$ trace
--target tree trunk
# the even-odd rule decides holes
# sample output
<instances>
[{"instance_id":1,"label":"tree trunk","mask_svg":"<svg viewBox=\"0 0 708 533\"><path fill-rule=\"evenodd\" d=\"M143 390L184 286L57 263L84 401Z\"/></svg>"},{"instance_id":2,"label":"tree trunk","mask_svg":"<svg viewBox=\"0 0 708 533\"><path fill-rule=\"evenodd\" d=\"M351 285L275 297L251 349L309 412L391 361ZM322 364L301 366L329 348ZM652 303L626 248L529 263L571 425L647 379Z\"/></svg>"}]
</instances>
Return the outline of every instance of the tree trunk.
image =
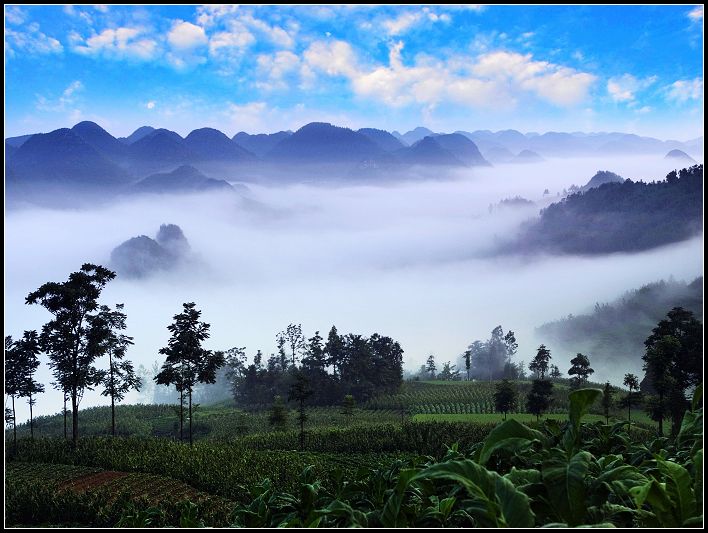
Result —
<instances>
[{"instance_id":1,"label":"tree trunk","mask_svg":"<svg viewBox=\"0 0 708 533\"><path fill-rule=\"evenodd\" d=\"M111 406L111 414L112 432L112 436L115 437L115 411L114 394L115 390L114 377L114 369L112 363L112 350L109 349L109 358L110 380Z\"/></svg>"},{"instance_id":2,"label":"tree trunk","mask_svg":"<svg viewBox=\"0 0 708 533\"><path fill-rule=\"evenodd\" d=\"M67 401L67 395L65 390L64 393L64 407L63 411L64 423L64 436L65 440L68 438L67 433L67 407L66 409Z\"/></svg>"},{"instance_id":3,"label":"tree trunk","mask_svg":"<svg viewBox=\"0 0 708 533\"><path fill-rule=\"evenodd\" d=\"M77 388L74 386L72 389L71 401L72 403L72 445L75 449L77 446L79 434L78 421L78 405Z\"/></svg>"},{"instance_id":4,"label":"tree trunk","mask_svg":"<svg viewBox=\"0 0 708 533\"><path fill-rule=\"evenodd\" d=\"M180 442L183 442L183 390L180 390Z\"/></svg>"},{"instance_id":5,"label":"tree trunk","mask_svg":"<svg viewBox=\"0 0 708 533\"><path fill-rule=\"evenodd\" d=\"M13 395L11 396L12 400L13 422L13 432L14 450L16 454L17 448L16 424L15 403L15 396Z\"/></svg>"},{"instance_id":6,"label":"tree trunk","mask_svg":"<svg viewBox=\"0 0 708 533\"><path fill-rule=\"evenodd\" d=\"M32 395L30 392L29 397L30 418L30 434L32 441L33 439L33 406Z\"/></svg>"},{"instance_id":7,"label":"tree trunk","mask_svg":"<svg viewBox=\"0 0 708 533\"><path fill-rule=\"evenodd\" d=\"M191 385L188 390L189 412L189 443L191 447L193 445L192 422L192 390Z\"/></svg>"}]
</instances>

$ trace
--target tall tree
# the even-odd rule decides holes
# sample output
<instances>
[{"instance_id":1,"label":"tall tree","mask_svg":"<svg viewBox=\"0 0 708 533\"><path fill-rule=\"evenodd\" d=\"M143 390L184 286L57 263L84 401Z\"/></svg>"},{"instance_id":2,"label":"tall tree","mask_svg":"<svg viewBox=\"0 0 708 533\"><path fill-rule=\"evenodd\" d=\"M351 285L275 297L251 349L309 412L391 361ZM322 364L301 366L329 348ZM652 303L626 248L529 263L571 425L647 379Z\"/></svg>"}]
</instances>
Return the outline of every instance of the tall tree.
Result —
<instances>
[{"instance_id":1,"label":"tall tree","mask_svg":"<svg viewBox=\"0 0 708 533\"><path fill-rule=\"evenodd\" d=\"M345 353L344 341L338 333L337 328L333 325L328 334L327 342L324 347L324 352L327 364L332 367L335 377L340 378L341 376L341 370L344 363Z\"/></svg>"},{"instance_id":2,"label":"tall tree","mask_svg":"<svg viewBox=\"0 0 708 533\"><path fill-rule=\"evenodd\" d=\"M507 356L507 347L504 336L503 330L501 324L492 330L490 339L487 344L488 345L487 354L488 359L487 362L488 378L491 383L493 377L502 372Z\"/></svg>"},{"instance_id":3,"label":"tall tree","mask_svg":"<svg viewBox=\"0 0 708 533\"><path fill-rule=\"evenodd\" d=\"M168 342L168 346L161 349L160 353L167 357L161 371L155 378L158 384L174 384L182 397L186 392L189 408L189 443L193 445L193 432L192 393L196 383L214 383L216 379L216 372L225 362L224 352L219 351L215 352L202 348L202 342L209 338L210 324L200 321L201 311L197 310L195 302L183 303L183 312L173 316L174 322L167 327L172 335Z\"/></svg>"},{"instance_id":4,"label":"tall tree","mask_svg":"<svg viewBox=\"0 0 708 533\"><path fill-rule=\"evenodd\" d=\"M465 365L467 376L467 381L471 380L470 379L471 357L471 353L472 353L470 349L469 349L464 352L463 356L464 356Z\"/></svg>"},{"instance_id":5,"label":"tall tree","mask_svg":"<svg viewBox=\"0 0 708 533\"><path fill-rule=\"evenodd\" d=\"M610 425L609 424L609 418L610 410L613 405L612 391L611 386L609 381L607 381L603 389L602 405L604 414L606 419L606 424Z\"/></svg>"},{"instance_id":6,"label":"tall tree","mask_svg":"<svg viewBox=\"0 0 708 533\"><path fill-rule=\"evenodd\" d=\"M625 374L623 384L629 388L629 392L625 400L628 410L628 425L631 425L631 408L634 391L639 391L639 381L637 376L631 373Z\"/></svg>"},{"instance_id":7,"label":"tall tree","mask_svg":"<svg viewBox=\"0 0 708 533\"><path fill-rule=\"evenodd\" d=\"M507 413L513 409L517 400L517 391L515 385L510 381L506 379L496 384L494 398L496 411L504 413L504 421L507 417Z\"/></svg>"},{"instance_id":8,"label":"tall tree","mask_svg":"<svg viewBox=\"0 0 708 533\"><path fill-rule=\"evenodd\" d=\"M587 383L589 376L595 371L590 366L590 361L586 356L578 352L577 355L570 361L571 367L568 372L568 374L575 377L571 379L571 385L574 387L579 387Z\"/></svg>"},{"instance_id":9,"label":"tall tree","mask_svg":"<svg viewBox=\"0 0 708 533\"><path fill-rule=\"evenodd\" d=\"M509 330L504 337L504 341L506 352L507 364L511 365L513 358L517 352L518 346L515 335L513 331Z\"/></svg>"},{"instance_id":10,"label":"tall tree","mask_svg":"<svg viewBox=\"0 0 708 533\"><path fill-rule=\"evenodd\" d=\"M560 379L562 377L562 373L560 371L558 366L556 365L551 365L550 368L551 369L549 375L550 378L556 380Z\"/></svg>"},{"instance_id":11,"label":"tall tree","mask_svg":"<svg viewBox=\"0 0 708 533\"><path fill-rule=\"evenodd\" d=\"M553 387L553 382L543 379L537 379L532 381L532 388L527 398L527 410L531 413L536 415L538 420L542 414L546 412L550 407L552 399Z\"/></svg>"},{"instance_id":12,"label":"tall tree","mask_svg":"<svg viewBox=\"0 0 708 533\"><path fill-rule=\"evenodd\" d=\"M115 401L121 401L130 390L140 391L141 381L135 370L131 361L124 360L128 347L133 345L133 338L122 333L126 328L127 315L123 312L124 304L117 304L115 310L111 310L108 306L101 306L100 311L92 321L90 329L93 339L92 344L100 355L108 355L109 362L108 369L101 372L101 379L104 389L101 394L111 398L111 434L115 437Z\"/></svg>"},{"instance_id":13,"label":"tall tree","mask_svg":"<svg viewBox=\"0 0 708 533\"><path fill-rule=\"evenodd\" d=\"M288 415L288 411L281 396L278 395L274 397L272 406L270 410L269 417L268 419L271 426L273 426L277 429L283 431L287 427Z\"/></svg>"},{"instance_id":14,"label":"tall tree","mask_svg":"<svg viewBox=\"0 0 708 533\"><path fill-rule=\"evenodd\" d=\"M304 450L305 446L304 437L304 425L307 419L307 414L305 408L305 401L315 392L311 389L309 381L305 375L301 370L297 370L295 374L295 380L289 391L288 400L290 401L294 400L298 402L298 420L300 428L300 449Z\"/></svg>"},{"instance_id":15,"label":"tall tree","mask_svg":"<svg viewBox=\"0 0 708 533\"><path fill-rule=\"evenodd\" d=\"M11 420L13 427L13 441L14 445L13 449L16 450L16 419L15 398L21 394L22 386L22 365L11 336L5 336L5 358L4 362L5 394L11 397L12 406L10 412L6 407L6 422Z\"/></svg>"},{"instance_id":16,"label":"tall tree","mask_svg":"<svg viewBox=\"0 0 708 533\"><path fill-rule=\"evenodd\" d=\"M663 435L663 421L668 413L667 401L670 395L672 388L676 387L676 381L671 371L677 359L677 355L682 346L674 336L667 335L656 340L648 347L644 356L644 369L656 393L657 398L649 403L652 417L658 422L659 435Z\"/></svg>"},{"instance_id":17,"label":"tall tree","mask_svg":"<svg viewBox=\"0 0 708 533\"><path fill-rule=\"evenodd\" d=\"M301 325L289 324L285 330L279 334L279 339L282 339L290 350L291 356L292 366L295 367L297 362L297 353L303 350L305 346L305 338L303 334Z\"/></svg>"},{"instance_id":18,"label":"tall tree","mask_svg":"<svg viewBox=\"0 0 708 533\"><path fill-rule=\"evenodd\" d=\"M342 410L341 413L351 420L354 414L355 402L353 395L347 394L344 398L342 406Z\"/></svg>"},{"instance_id":19,"label":"tall tree","mask_svg":"<svg viewBox=\"0 0 708 533\"><path fill-rule=\"evenodd\" d=\"M441 371L438 375L438 380L448 381L452 381L459 380L460 371L455 369L455 365L448 361L449 362L444 363Z\"/></svg>"},{"instance_id":20,"label":"tall tree","mask_svg":"<svg viewBox=\"0 0 708 533\"><path fill-rule=\"evenodd\" d=\"M543 344L539 346L536 355L529 365L529 370L535 373L542 380L545 378L545 374L548 370L549 364L550 358L551 360L550 350L548 349Z\"/></svg>"},{"instance_id":21,"label":"tall tree","mask_svg":"<svg viewBox=\"0 0 708 533\"><path fill-rule=\"evenodd\" d=\"M645 342L646 352L644 357L646 376L651 384L657 379L665 389L661 396L670 400L667 410L672 420L672 434L677 434L685 411L688 405L686 394L693 388L702 382L703 370L703 330L701 322L696 319L693 313L680 307L675 307L668 313L666 318L659 322ZM651 354L650 351L663 343L666 337L670 337L676 340L677 346L671 350L670 358L662 372L666 374L663 378L656 373L663 364L658 362L656 353ZM652 359L658 364L649 364ZM664 404L659 402L659 406Z\"/></svg>"},{"instance_id":22,"label":"tall tree","mask_svg":"<svg viewBox=\"0 0 708 533\"><path fill-rule=\"evenodd\" d=\"M430 354L426 361L426 371L428 374L430 379L435 379L436 366L435 363L434 355Z\"/></svg>"},{"instance_id":23,"label":"tall tree","mask_svg":"<svg viewBox=\"0 0 708 533\"><path fill-rule=\"evenodd\" d=\"M39 357L41 350L37 333L34 329L30 331L24 331L22 338L16 342L14 348L21 367L21 377L20 375L21 387L19 397L23 397L28 398L28 402L30 413L30 435L33 439L33 407L36 402L35 396L40 393L44 392L44 385L34 379L34 375L40 364Z\"/></svg>"},{"instance_id":24,"label":"tall tree","mask_svg":"<svg viewBox=\"0 0 708 533\"><path fill-rule=\"evenodd\" d=\"M40 304L55 317L43 326L40 338L40 344L44 352L48 354L58 389L69 392L71 400L72 414L72 445L76 447L79 434L79 404L85 391L94 387L100 379L100 374L93 364L98 355L89 342L89 325L99 305L98 300L103 289L108 282L115 278L115 273L101 266L85 263L78 272L70 273L68 281L46 283L28 295L25 304Z\"/></svg>"}]
</instances>

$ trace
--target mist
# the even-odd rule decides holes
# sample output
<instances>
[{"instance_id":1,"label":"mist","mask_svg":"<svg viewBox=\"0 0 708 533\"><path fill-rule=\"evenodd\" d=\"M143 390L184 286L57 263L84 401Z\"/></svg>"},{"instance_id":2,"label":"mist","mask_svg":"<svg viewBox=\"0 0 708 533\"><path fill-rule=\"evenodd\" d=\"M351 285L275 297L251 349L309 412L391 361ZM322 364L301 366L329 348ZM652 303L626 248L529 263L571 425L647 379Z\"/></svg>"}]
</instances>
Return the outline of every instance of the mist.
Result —
<instances>
[{"instance_id":1,"label":"mist","mask_svg":"<svg viewBox=\"0 0 708 533\"><path fill-rule=\"evenodd\" d=\"M116 278L105 288L100 302L110 305L124 302L129 334L135 338L127 359L150 368L169 338L167 327L184 302L194 301L212 330L206 348L221 349L245 345L250 360L259 348L267 355L275 351L275 335L290 323L301 323L308 338L318 329L324 337L334 323L340 333L388 334L402 344L406 369L415 371L431 352L439 362L452 361L475 339L486 339L495 325L514 330L519 344L517 359L529 361L542 341L534 336L534 328L547 321L586 310L598 302L611 300L625 291L669 276L688 281L702 274L702 237L639 253L597 256L495 255L496 245L514 236L520 224L533 217L570 185L584 185L597 170L609 170L634 180L661 180L676 164L657 157L547 160L541 163L456 170L434 177L411 174L411 179L382 184L286 185L247 183L249 194L144 195L77 209L52 209L27 206L6 211L5 334L20 338L23 330L38 329L51 317L41 306L24 306L26 294L48 281L64 281L86 261L107 265L111 250L131 236L154 235L162 222L180 225L194 253L194 259L178 270L137 280ZM53 414L61 410L62 394L49 386L52 380L45 355L37 375L48 391L38 397L35 414ZM592 379L620 384L625 372L641 373L641 359L634 368L596 368ZM489 206L518 195L535 202L535 206L503 209ZM95 391L86 393L80 407L109 403ZM553 362L564 370L573 354L553 354ZM18 402L18 418L25 418L23 402ZM137 401L134 393L125 402Z\"/></svg>"}]
</instances>

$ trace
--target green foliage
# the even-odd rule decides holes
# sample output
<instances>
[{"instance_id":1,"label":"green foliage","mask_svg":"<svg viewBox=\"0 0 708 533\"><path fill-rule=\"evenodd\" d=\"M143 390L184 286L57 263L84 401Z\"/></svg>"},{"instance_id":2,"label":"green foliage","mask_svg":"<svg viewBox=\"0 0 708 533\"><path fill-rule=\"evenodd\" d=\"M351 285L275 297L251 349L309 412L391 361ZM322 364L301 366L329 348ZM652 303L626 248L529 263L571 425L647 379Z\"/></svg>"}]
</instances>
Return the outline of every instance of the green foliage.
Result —
<instances>
[{"instance_id":1,"label":"green foliage","mask_svg":"<svg viewBox=\"0 0 708 533\"><path fill-rule=\"evenodd\" d=\"M505 379L496 385L496 390L494 396L495 409L500 412L504 413L504 417L506 420L506 414L512 410L515 406L517 401L517 393L515 385L510 381Z\"/></svg>"},{"instance_id":2,"label":"green foliage","mask_svg":"<svg viewBox=\"0 0 708 533\"><path fill-rule=\"evenodd\" d=\"M278 430L282 431L286 428L288 421L288 411L281 396L275 396L270 412L268 420L271 426L272 426Z\"/></svg>"}]
</instances>

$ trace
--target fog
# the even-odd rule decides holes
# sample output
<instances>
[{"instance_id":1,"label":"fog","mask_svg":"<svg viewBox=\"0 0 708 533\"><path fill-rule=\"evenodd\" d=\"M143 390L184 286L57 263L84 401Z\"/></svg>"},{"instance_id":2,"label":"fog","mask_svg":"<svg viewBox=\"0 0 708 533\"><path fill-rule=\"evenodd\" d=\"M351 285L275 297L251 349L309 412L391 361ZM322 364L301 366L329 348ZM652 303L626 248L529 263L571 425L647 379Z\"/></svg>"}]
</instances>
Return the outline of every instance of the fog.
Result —
<instances>
[{"instance_id":1,"label":"fog","mask_svg":"<svg viewBox=\"0 0 708 533\"><path fill-rule=\"evenodd\" d=\"M194 301L212 330L206 348L221 349L245 345L250 359L259 348L267 355L275 351L275 335L290 323L301 323L308 338L318 329L324 337L333 323L341 333L381 334L400 341L407 370L416 370L430 352L441 362L454 360L474 339L486 339L497 324L515 331L519 345L518 358L529 362L541 340L534 337L534 328L550 320L588 310L597 302L610 301L625 291L668 276L688 281L702 274L702 237L647 252L588 257L493 255L496 244L513 236L520 223L534 216L569 185L583 185L599 170L610 170L630 179L661 180L675 165L661 158L638 157L621 159L550 160L542 163L467 169L429 180L414 179L382 185L248 185L250 192L245 200L236 195L147 196L127 198L96 207L70 210L26 207L5 212L5 334L18 338L24 329L39 329L51 317L41 306L24 306L26 294L48 281L64 281L85 262L106 264L113 248L128 238L143 234L153 236L162 222L180 225L196 256L188 268L139 280L117 279L109 283L101 297L102 304L125 303L129 333L136 340L127 357L150 368L170 336L166 328L183 302ZM48 391L38 398L35 414L51 414L61 410L62 394L49 386L52 380L45 355L37 377ZM641 370L641 361L633 368L597 368L593 378L620 383L624 372ZM534 208L491 209L490 204L518 195L538 203ZM109 403L96 392L87 392L80 407ZM572 354L551 354L564 372ZM26 418L24 401L19 402L18 418Z\"/></svg>"}]
</instances>

